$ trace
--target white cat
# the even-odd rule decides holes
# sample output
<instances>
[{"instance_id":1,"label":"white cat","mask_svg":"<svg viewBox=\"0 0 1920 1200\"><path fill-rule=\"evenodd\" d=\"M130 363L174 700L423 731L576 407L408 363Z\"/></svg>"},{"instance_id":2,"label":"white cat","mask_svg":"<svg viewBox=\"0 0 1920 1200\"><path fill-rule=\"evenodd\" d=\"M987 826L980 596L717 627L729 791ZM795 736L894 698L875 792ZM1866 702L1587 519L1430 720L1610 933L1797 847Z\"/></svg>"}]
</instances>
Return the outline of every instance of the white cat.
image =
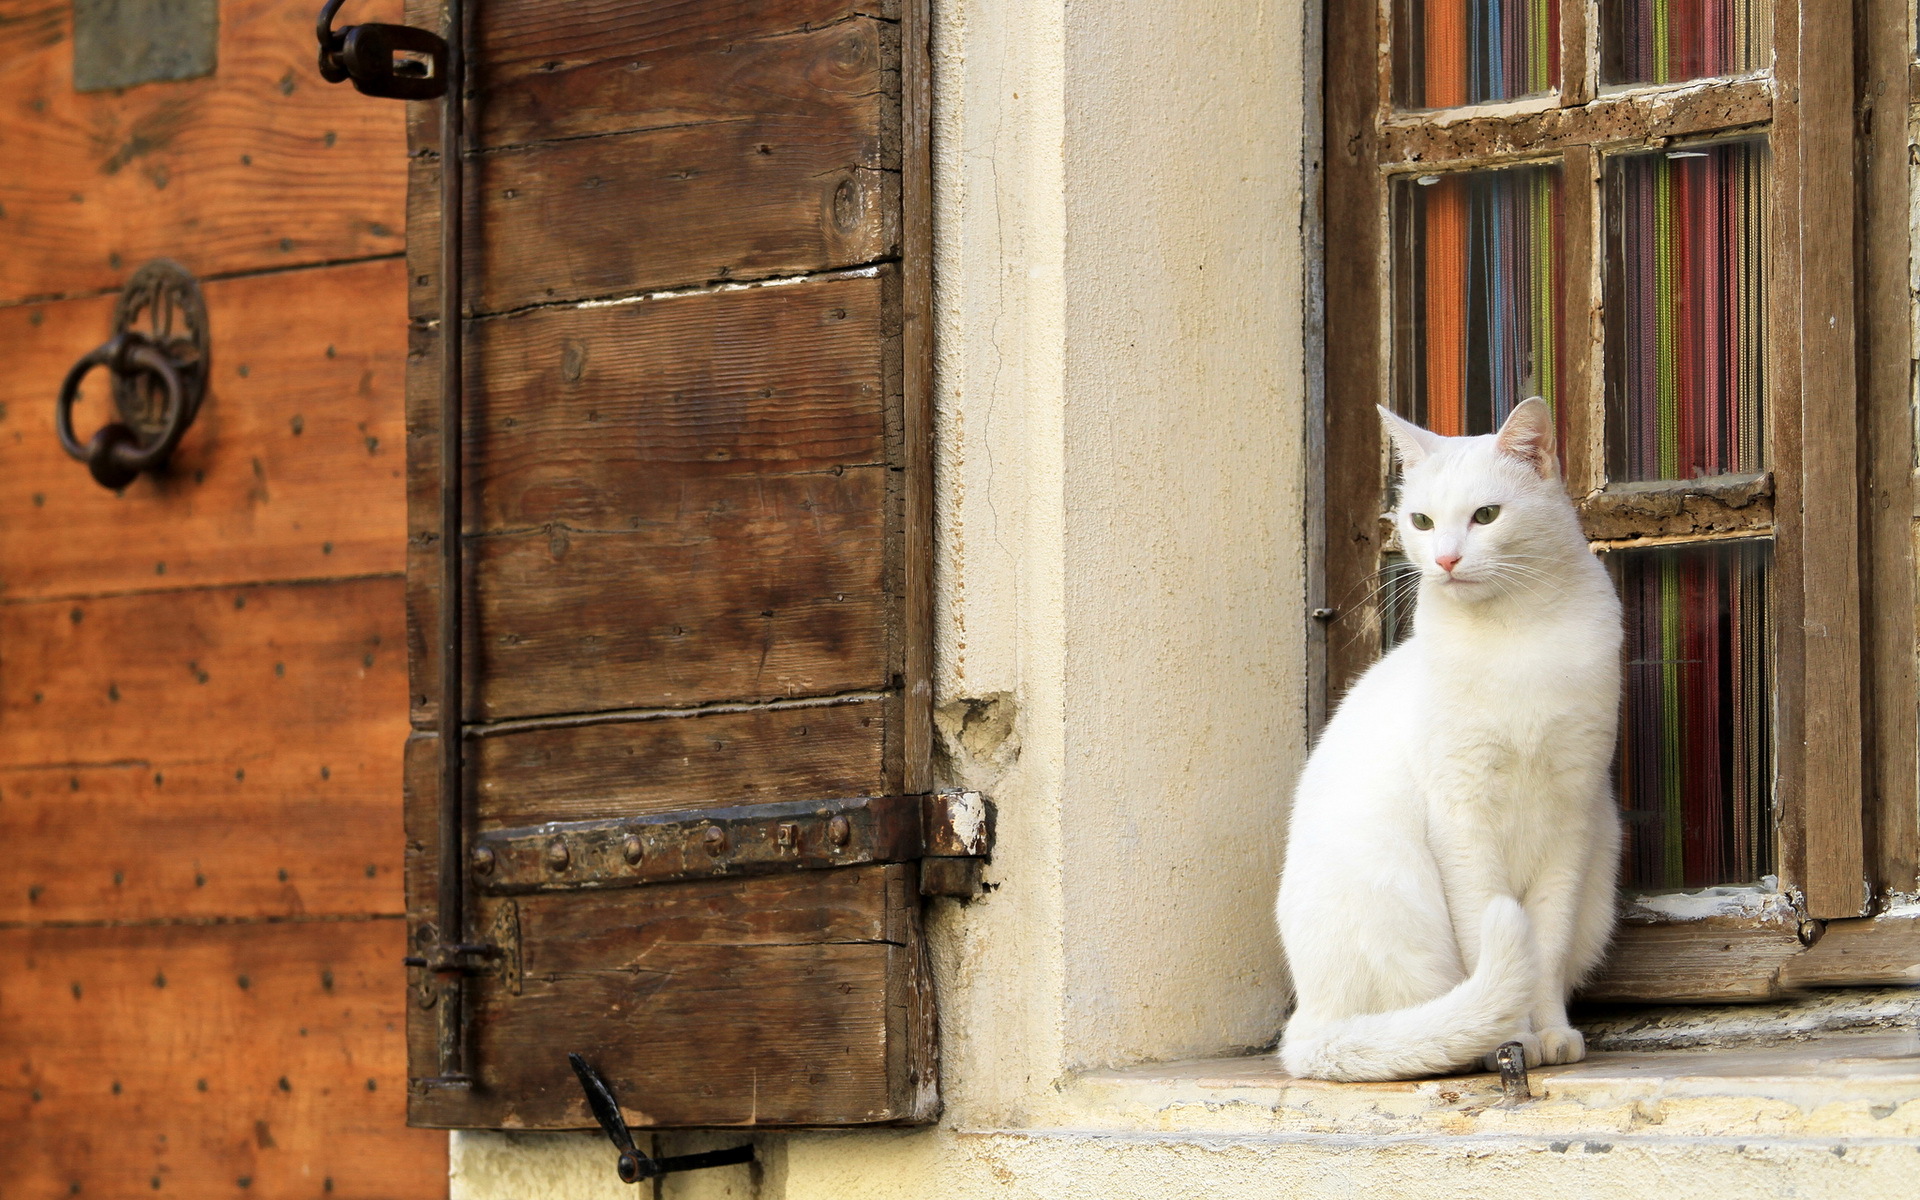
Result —
<instances>
[{"instance_id":1,"label":"white cat","mask_svg":"<svg viewBox=\"0 0 1920 1200\"><path fill-rule=\"evenodd\" d=\"M1550 409L1537 397L1519 404L1496 435L1448 439L1381 410L1403 472L1397 523L1404 552L1421 574L1413 634L1356 682L1326 727L1297 786L1276 913L1298 1000L1278 1053L1294 1076L1348 1081L1410 1078L1454 1071L1484 1060L1504 1041L1522 1042L1529 1065L1575 1062L1585 1056L1583 1036L1568 1025L1565 1003L1573 987L1599 960L1611 931L1620 831L1609 780L1620 696L1621 611L1614 587L1589 547L1558 478Z\"/></svg>"}]
</instances>

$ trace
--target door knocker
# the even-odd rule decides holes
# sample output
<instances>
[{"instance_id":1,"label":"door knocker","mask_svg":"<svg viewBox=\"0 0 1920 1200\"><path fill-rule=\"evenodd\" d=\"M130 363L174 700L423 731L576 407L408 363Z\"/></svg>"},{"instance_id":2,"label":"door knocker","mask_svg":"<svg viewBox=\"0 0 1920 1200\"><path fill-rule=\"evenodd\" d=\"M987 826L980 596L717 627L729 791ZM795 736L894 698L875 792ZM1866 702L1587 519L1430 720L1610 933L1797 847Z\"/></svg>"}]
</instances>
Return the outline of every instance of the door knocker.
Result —
<instances>
[{"instance_id":1,"label":"door knocker","mask_svg":"<svg viewBox=\"0 0 1920 1200\"><path fill-rule=\"evenodd\" d=\"M135 272L116 305L112 337L78 361L64 379L57 402L54 427L66 453L86 464L96 483L118 491L144 472L162 469L198 413L208 375L210 348L206 311L197 280L176 262L163 259L150 262ZM83 445L74 434L72 411L85 376L99 365L111 371L113 404L118 418L103 426Z\"/></svg>"}]
</instances>

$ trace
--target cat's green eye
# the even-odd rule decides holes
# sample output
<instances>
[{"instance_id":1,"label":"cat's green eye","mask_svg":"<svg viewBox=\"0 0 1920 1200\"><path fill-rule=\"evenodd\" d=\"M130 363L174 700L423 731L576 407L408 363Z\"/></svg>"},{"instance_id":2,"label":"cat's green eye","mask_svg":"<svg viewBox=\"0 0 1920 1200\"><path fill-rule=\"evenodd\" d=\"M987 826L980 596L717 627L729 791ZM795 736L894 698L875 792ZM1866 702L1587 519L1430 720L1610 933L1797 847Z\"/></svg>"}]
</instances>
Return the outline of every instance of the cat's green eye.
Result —
<instances>
[{"instance_id":1,"label":"cat's green eye","mask_svg":"<svg viewBox=\"0 0 1920 1200\"><path fill-rule=\"evenodd\" d=\"M1477 509L1474 513L1472 519L1475 524L1484 525L1492 523L1500 513L1500 505L1488 505Z\"/></svg>"},{"instance_id":2,"label":"cat's green eye","mask_svg":"<svg viewBox=\"0 0 1920 1200\"><path fill-rule=\"evenodd\" d=\"M1425 531L1433 529L1433 522L1430 516L1418 512L1410 514L1409 518L1412 525L1419 530Z\"/></svg>"}]
</instances>

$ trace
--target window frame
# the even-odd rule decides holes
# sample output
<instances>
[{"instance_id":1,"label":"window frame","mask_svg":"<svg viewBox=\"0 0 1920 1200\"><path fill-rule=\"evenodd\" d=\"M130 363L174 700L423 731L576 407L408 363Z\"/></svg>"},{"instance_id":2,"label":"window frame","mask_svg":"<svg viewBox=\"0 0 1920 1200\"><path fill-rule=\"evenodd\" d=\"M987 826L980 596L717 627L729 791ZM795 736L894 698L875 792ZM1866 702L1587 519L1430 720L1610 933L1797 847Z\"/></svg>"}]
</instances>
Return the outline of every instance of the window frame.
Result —
<instances>
[{"instance_id":1,"label":"window frame","mask_svg":"<svg viewBox=\"0 0 1920 1200\"><path fill-rule=\"evenodd\" d=\"M1555 161L1562 166L1567 320L1559 332L1566 370L1567 485L1598 547L1702 542L1769 531L1774 539L1775 805L1780 893L1725 888L1718 907L1622 891L1624 921L1610 964L1585 992L1592 999L1661 1001L1766 998L1798 986L1890 982L1920 956L1920 921L1873 918L1912 898L1916 886L1915 517L1912 363L1916 341L1909 291L1908 123L1920 116L1920 69L1910 8L1892 0L1867 0L1849 21L1793 0L1775 2L1771 68L1675 84L1598 86L1598 0L1561 0L1559 89L1540 95L1447 111L1395 107L1392 26L1399 2L1326 6L1323 197L1325 389L1310 497L1319 531L1309 572L1315 727L1347 684L1378 655L1380 612L1364 601L1392 534L1378 516L1389 468L1373 405L1392 394L1391 184L1395 175ZM1769 139L1767 471L1751 477L1655 484L1608 484L1605 471L1605 163L1608 155L1746 134Z\"/></svg>"}]
</instances>

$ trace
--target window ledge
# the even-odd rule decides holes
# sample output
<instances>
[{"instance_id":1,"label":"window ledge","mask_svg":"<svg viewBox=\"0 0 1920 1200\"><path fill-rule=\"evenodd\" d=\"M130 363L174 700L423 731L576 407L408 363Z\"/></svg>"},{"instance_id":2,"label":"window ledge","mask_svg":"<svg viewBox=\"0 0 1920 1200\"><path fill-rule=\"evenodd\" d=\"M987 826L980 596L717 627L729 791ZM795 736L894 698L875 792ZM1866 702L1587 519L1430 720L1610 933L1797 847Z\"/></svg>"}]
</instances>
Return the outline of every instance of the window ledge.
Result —
<instances>
[{"instance_id":1,"label":"window ledge","mask_svg":"<svg viewBox=\"0 0 1920 1200\"><path fill-rule=\"evenodd\" d=\"M1272 1055L1182 1062L1084 1073L1065 1088L1076 1128L1230 1134L1384 1136L1521 1135L1550 1141L1555 1150L1607 1144L1619 1137L1912 1139L1920 1136L1920 1043L1910 1028L1893 1031L1830 1033L1783 1045L1597 1052L1581 1063L1531 1071L1532 1100L1507 1104L1496 1075L1478 1074L1397 1083L1343 1084L1291 1078Z\"/></svg>"}]
</instances>

